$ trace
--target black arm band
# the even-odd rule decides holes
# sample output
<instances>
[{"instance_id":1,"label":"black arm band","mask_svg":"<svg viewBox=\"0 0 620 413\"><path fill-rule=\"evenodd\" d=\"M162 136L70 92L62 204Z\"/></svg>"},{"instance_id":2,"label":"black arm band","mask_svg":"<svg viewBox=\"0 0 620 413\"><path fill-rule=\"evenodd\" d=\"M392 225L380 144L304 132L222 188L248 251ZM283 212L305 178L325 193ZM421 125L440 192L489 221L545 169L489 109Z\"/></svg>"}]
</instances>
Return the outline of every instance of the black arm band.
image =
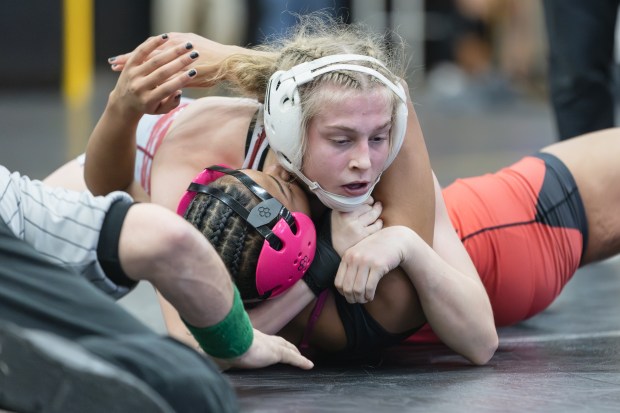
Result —
<instances>
[{"instance_id":1,"label":"black arm band","mask_svg":"<svg viewBox=\"0 0 620 413\"><path fill-rule=\"evenodd\" d=\"M97 257L99 262L107 277L117 285L132 288L137 285L137 281L131 279L124 271L121 266L119 255L119 243L121 230L128 211L135 203L123 199L115 202L111 205L105 217L101 228L97 250Z\"/></svg>"}]
</instances>

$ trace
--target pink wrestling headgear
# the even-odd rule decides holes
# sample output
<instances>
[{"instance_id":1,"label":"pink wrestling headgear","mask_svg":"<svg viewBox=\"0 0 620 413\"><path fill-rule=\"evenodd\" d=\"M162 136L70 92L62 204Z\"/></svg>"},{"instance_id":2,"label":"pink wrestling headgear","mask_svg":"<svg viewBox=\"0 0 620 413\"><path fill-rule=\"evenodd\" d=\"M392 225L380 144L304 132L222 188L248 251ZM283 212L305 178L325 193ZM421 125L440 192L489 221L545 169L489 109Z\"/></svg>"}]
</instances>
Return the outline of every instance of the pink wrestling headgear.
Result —
<instances>
[{"instance_id":1,"label":"pink wrestling headgear","mask_svg":"<svg viewBox=\"0 0 620 413\"><path fill-rule=\"evenodd\" d=\"M227 205L255 229L265 240L259 256L256 271L256 287L261 300L275 297L289 288L304 275L314 258L316 246L316 231L313 223L308 216L300 212L291 212L248 176L241 172L220 166L211 166L202 171L192 182L180 202L176 213L183 215L197 192L209 194ZM207 185L225 174L234 176L262 201L249 211L231 196L216 188Z\"/></svg>"}]
</instances>

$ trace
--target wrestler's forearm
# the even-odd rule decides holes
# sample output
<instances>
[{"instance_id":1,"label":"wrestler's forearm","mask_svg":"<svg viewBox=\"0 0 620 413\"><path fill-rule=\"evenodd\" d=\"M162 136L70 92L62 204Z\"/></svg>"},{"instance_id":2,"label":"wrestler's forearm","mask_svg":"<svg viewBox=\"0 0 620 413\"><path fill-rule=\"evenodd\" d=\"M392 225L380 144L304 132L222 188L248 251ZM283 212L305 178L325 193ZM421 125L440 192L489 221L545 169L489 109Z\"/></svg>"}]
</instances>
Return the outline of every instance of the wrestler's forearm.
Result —
<instances>
[{"instance_id":1,"label":"wrestler's forearm","mask_svg":"<svg viewBox=\"0 0 620 413\"><path fill-rule=\"evenodd\" d=\"M135 133L141 114L135 113L124 113L111 94L105 110L93 131L89 139L86 150L86 160L84 168L84 176L88 189L96 195L106 194L115 190L126 190L133 181L133 174L136 152Z\"/></svg>"},{"instance_id":2,"label":"wrestler's forearm","mask_svg":"<svg viewBox=\"0 0 620 413\"><path fill-rule=\"evenodd\" d=\"M401 267L407 274L417 292L427 320L435 332L444 343L476 364L485 364L493 354L497 346L497 337L490 300L473 264L462 244L456 235L449 219L437 181L435 181L437 195L436 202L437 206L434 244L433 249L424 243L415 232L409 232L403 242L408 250L403 253L404 259L401 263Z\"/></svg>"},{"instance_id":3,"label":"wrestler's forearm","mask_svg":"<svg viewBox=\"0 0 620 413\"><path fill-rule=\"evenodd\" d=\"M278 332L316 298L305 282L300 280L292 287L280 296L262 303L255 308L248 311L252 323L255 328L267 334L275 334Z\"/></svg>"},{"instance_id":4,"label":"wrestler's forearm","mask_svg":"<svg viewBox=\"0 0 620 413\"><path fill-rule=\"evenodd\" d=\"M417 232L424 241L432 245L433 237L435 202L432 173L429 157L419 121L410 99L408 99L408 109L407 132L401 150L393 163L384 173L373 194L375 200L381 201L383 205L382 218L385 226L403 225ZM408 182L405 186L402 181Z\"/></svg>"},{"instance_id":5,"label":"wrestler's forearm","mask_svg":"<svg viewBox=\"0 0 620 413\"><path fill-rule=\"evenodd\" d=\"M411 254L411 260L420 259L417 265L404 266L405 270L409 275L418 293L426 319L442 342L474 363L481 365L486 363L492 356L497 346L497 334L494 326L491 307L483 287L442 262L437 256L430 258L430 254L424 259L418 254Z\"/></svg>"}]
</instances>

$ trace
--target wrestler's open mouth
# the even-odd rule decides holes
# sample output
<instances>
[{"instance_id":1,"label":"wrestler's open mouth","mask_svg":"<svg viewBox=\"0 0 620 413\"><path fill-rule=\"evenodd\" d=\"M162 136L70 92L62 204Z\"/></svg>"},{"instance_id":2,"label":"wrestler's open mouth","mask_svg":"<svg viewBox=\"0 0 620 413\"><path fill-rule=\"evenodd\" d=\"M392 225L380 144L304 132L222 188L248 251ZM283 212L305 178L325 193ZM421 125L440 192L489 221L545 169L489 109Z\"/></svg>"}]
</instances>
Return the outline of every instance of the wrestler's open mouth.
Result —
<instances>
[{"instance_id":1,"label":"wrestler's open mouth","mask_svg":"<svg viewBox=\"0 0 620 413\"><path fill-rule=\"evenodd\" d=\"M347 195L352 196L363 194L368 190L369 183L365 182L355 182L357 183L353 183L347 184L342 186L347 194Z\"/></svg>"}]
</instances>

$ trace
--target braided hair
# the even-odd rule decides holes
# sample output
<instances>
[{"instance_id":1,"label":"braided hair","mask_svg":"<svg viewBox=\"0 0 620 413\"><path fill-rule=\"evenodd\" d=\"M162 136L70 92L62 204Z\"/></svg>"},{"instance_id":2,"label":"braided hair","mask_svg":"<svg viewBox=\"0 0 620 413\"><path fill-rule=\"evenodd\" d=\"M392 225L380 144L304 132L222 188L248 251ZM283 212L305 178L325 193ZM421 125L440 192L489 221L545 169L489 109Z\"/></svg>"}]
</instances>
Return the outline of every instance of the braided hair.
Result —
<instances>
[{"instance_id":1,"label":"braided hair","mask_svg":"<svg viewBox=\"0 0 620 413\"><path fill-rule=\"evenodd\" d=\"M264 243L264 238L248 223L228 206L210 194L202 193L197 193L185 211L184 218L200 231L213 246L222 259L239 291L243 300L251 300L259 297L256 285L256 269L260 253ZM261 201L254 195L234 177L224 176L212 182L209 186L216 188L233 198L249 210Z\"/></svg>"}]
</instances>

